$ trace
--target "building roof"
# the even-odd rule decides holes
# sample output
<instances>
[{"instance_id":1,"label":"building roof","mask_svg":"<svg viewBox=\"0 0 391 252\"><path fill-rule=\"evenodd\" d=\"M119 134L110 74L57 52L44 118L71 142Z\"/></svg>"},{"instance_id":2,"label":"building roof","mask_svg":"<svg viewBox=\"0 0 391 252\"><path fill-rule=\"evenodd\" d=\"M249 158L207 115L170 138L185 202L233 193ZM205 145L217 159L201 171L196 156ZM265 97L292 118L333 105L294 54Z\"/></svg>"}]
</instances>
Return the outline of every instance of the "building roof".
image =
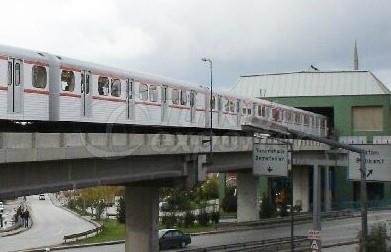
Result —
<instances>
[{"instance_id":1,"label":"building roof","mask_svg":"<svg viewBox=\"0 0 391 252\"><path fill-rule=\"evenodd\" d=\"M232 91L243 96L262 97L289 97L312 96L333 96L356 95L370 95L391 94L391 92L381 81L377 79L375 75L369 71L353 70L347 71L307 71L283 73L274 74L252 75L241 76Z\"/></svg>"}]
</instances>

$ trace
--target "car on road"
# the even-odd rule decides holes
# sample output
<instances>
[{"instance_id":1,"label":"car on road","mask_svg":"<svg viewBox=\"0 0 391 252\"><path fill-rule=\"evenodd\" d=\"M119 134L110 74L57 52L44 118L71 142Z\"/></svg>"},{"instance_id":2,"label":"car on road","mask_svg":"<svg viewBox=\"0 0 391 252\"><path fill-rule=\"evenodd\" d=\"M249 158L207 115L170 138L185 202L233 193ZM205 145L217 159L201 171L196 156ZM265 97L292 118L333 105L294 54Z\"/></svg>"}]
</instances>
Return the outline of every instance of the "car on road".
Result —
<instances>
[{"instance_id":1,"label":"car on road","mask_svg":"<svg viewBox=\"0 0 391 252\"><path fill-rule=\"evenodd\" d=\"M191 238L189 234L185 234L181 231L176 229L163 229L159 230L159 249L167 249L177 247L183 248L187 246L187 245L191 243Z\"/></svg>"},{"instance_id":2,"label":"car on road","mask_svg":"<svg viewBox=\"0 0 391 252\"><path fill-rule=\"evenodd\" d=\"M45 195L44 194L40 194L39 196L39 200L45 200Z\"/></svg>"}]
</instances>

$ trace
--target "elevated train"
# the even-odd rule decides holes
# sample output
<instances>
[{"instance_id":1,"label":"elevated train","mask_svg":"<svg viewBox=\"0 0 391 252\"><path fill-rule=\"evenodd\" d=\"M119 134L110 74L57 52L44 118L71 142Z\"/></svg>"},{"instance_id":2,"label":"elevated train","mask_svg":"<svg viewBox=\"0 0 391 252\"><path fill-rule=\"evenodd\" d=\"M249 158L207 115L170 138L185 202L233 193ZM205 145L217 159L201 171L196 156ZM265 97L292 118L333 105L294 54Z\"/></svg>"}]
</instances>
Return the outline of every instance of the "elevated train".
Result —
<instances>
[{"instance_id":1,"label":"elevated train","mask_svg":"<svg viewBox=\"0 0 391 252\"><path fill-rule=\"evenodd\" d=\"M5 46L0 46L0 119L15 121L43 121L103 123L133 125L205 128L210 128L210 110L213 114L213 128L217 129L240 130L241 123L246 116L256 116L295 129L321 136L327 135L328 128L327 117L318 114L274 103L265 100L243 97L227 92L214 92L211 100L209 88L203 86L153 75L122 70L72 59L47 53Z\"/></svg>"}]
</instances>

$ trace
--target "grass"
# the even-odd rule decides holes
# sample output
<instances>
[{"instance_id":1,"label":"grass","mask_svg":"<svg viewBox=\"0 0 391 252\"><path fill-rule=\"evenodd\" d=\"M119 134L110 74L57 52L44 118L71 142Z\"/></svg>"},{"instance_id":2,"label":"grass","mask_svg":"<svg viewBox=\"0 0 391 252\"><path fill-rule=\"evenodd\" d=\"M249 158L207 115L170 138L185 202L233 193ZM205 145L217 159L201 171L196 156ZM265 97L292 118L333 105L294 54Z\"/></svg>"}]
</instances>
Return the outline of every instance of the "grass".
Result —
<instances>
[{"instance_id":1,"label":"grass","mask_svg":"<svg viewBox=\"0 0 391 252\"><path fill-rule=\"evenodd\" d=\"M116 220L107 219L103 221L104 228L103 231L98 234L98 235L74 242L76 244L81 244L94 243L110 241L124 240L125 238L125 225L120 223Z\"/></svg>"},{"instance_id":2,"label":"grass","mask_svg":"<svg viewBox=\"0 0 391 252\"><path fill-rule=\"evenodd\" d=\"M125 240L125 225L118 222L117 220L105 219L103 222L104 228L102 232L95 236L85 239L73 242L70 243L74 244L82 244L95 243L111 241ZM211 231L216 229L216 225L200 226L194 225L196 226L185 228L176 228L186 233L193 233ZM158 227L161 229L165 228L165 226Z\"/></svg>"}]
</instances>

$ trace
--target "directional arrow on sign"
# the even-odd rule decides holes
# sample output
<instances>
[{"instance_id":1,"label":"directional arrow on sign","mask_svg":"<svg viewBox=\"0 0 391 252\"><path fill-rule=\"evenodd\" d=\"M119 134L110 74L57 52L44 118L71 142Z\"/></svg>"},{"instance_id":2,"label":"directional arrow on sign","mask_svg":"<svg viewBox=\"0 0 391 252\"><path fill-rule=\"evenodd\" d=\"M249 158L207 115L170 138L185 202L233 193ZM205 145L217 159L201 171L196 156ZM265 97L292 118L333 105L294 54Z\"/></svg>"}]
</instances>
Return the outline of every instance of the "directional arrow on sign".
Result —
<instances>
[{"instance_id":1,"label":"directional arrow on sign","mask_svg":"<svg viewBox=\"0 0 391 252\"><path fill-rule=\"evenodd\" d=\"M267 170L270 174L271 173L273 169L269 166Z\"/></svg>"},{"instance_id":2,"label":"directional arrow on sign","mask_svg":"<svg viewBox=\"0 0 391 252\"><path fill-rule=\"evenodd\" d=\"M373 169L369 169L367 174L367 178L368 177L373 174Z\"/></svg>"}]
</instances>

